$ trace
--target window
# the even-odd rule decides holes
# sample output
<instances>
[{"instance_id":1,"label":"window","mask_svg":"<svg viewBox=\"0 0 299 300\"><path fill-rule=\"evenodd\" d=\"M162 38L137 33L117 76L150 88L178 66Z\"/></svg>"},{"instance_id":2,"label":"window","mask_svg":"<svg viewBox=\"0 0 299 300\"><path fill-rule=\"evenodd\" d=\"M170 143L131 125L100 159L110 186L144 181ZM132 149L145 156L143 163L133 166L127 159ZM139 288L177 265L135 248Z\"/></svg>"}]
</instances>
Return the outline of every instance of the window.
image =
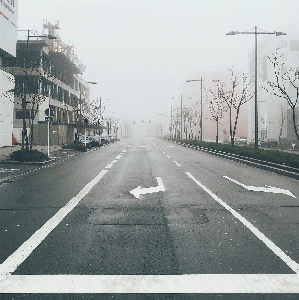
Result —
<instances>
[{"instance_id":1,"label":"window","mask_svg":"<svg viewBox=\"0 0 299 300\"><path fill-rule=\"evenodd\" d=\"M299 51L299 40L291 40L290 43L290 50L293 51Z\"/></svg>"},{"instance_id":2,"label":"window","mask_svg":"<svg viewBox=\"0 0 299 300\"><path fill-rule=\"evenodd\" d=\"M281 40L281 48L287 48L287 40Z\"/></svg>"},{"instance_id":3,"label":"window","mask_svg":"<svg viewBox=\"0 0 299 300\"><path fill-rule=\"evenodd\" d=\"M287 73L287 67L282 67L281 70L281 74L283 74Z\"/></svg>"},{"instance_id":4,"label":"window","mask_svg":"<svg viewBox=\"0 0 299 300\"><path fill-rule=\"evenodd\" d=\"M281 56L281 61L287 61L287 55L283 53Z\"/></svg>"},{"instance_id":5,"label":"window","mask_svg":"<svg viewBox=\"0 0 299 300\"><path fill-rule=\"evenodd\" d=\"M24 113L23 115L23 110L16 110L16 119L23 119ZM30 118L30 110L28 109L26 109L25 118L28 119Z\"/></svg>"}]
</instances>

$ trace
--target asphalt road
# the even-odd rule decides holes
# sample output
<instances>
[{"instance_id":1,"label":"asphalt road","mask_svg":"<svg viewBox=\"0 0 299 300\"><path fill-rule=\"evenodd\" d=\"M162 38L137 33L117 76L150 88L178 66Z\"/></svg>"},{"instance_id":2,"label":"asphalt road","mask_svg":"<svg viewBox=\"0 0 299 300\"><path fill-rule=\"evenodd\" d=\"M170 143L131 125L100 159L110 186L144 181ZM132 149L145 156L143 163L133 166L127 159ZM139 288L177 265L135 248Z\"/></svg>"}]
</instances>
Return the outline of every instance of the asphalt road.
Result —
<instances>
[{"instance_id":1,"label":"asphalt road","mask_svg":"<svg viewBox=\"0 0 299 300\"><path fill-rule=\"evenodd\" d=\"M119 296L128 299L171 299L169 295L177 295L176 299L232 299L240 299L246 295L247 299L298 299L299 285L299 238L298 234L299 212L299 188L297 180L244 165L158 139L125 139L110 146L55 165L51 168L45 168L0 187L0 298L15 299L17 295L30 299L58 299L57 292L62 297L67 295L72 299L79 295L91 296L99 293L111 300ZM134 196L133 191L139 187L141 194ZM205 298L198 298L198 293L205 293Z\"/></svg>"}]
</instances>

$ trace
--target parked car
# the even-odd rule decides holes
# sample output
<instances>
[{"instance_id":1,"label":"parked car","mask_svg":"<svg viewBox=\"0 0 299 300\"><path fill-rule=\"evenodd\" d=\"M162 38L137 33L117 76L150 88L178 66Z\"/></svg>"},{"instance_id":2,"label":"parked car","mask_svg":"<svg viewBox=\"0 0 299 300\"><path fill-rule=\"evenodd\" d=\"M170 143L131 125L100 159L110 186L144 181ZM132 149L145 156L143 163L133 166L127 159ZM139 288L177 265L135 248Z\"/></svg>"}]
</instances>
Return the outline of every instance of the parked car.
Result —
<instances>
[{"instance_id":1,"label":"parked car","mask_svg":"<svg viewBox=\"0 0 299 300\"><path fill-rule=\"evenodd\" d=\"M247 137L243 136L239 136L241 137L236 137L235 140L235 144L238 145L247 145Z\"/></svg>"},{"instance_id":2,"label":"parked car","mask_svg":"<svg viewBox=\"0 0 299 300\"><path fill-rule=\"evenodd\" d=\"M99 135L95 135L93 136L89 136L89 140L91 141L92 147L97 147L101 146L101 139Z\"/></svg>"},{"instance_id":3,"label":"parked car","mask_svg":"<svg viewBox=\"0 0 299 300\"><path fill-rule=\"evenodd\" d=\"M87 148L91 148L92 146L92 142L89 136L83 135L79 135L78 143L83 144L81 145L86 145Z\"/></svg>"},{"instance_id":4,"label":"parked car","mask_svg":"<svg viewBox=\"0 0 299 300\"><path fill-rule=\"evenodd\" d=\"M273 148L278 147L278 141L275 139L268 139L261 141L261 147L266 148Z\"/></svg>"},{"instance_id":5,"label":"parked car","mask_svg":"<svg viewBox=\"0 0 299 300\"><path fill-rule=\"evenodd\" d=\"M110 138L107 134L103 134L101 135L100 136L101 144L105 144L110 143Z\"/></svg>"}]
</instances>

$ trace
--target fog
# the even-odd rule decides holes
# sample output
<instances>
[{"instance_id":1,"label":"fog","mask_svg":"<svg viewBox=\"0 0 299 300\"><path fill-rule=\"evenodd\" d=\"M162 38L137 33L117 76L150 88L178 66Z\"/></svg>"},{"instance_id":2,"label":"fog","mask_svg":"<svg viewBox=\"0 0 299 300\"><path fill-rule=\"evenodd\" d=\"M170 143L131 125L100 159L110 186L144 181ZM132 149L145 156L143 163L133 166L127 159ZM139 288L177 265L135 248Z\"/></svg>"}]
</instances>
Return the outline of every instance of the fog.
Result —
<instances>
[{"instance_id":1,"label":"fog","mask_svg":"<svg viewBox=\"0 0 299 300\"><path fill-rule=\"evenodd\" d=\"M226 33L233 30L242 31L252 31L256 25L260 30L271 31L284 31L290 34L298 34L298 21L299 2L295 1L157 1L80 1L45 1L19 0L19 13L18 28L23 29L42 30L43 18L53 23L59 19L60 27L59 34L63 41L73 43L75 52L86 66L86 70L82 77L87 81L96 81L97 85L91 85L91 100L101 96L105 109L106 116L112 115L131 122L135 121L139 128L162 122L161 114L167 114L171 108L179 105L181 95L198 101L200 96L199 83L186 83L186 80L200 78L205 72L226 70L229 66L247 72L248 66L248 49L254 45L254 35L227 36Z\"/></svg>"}]
</instances>

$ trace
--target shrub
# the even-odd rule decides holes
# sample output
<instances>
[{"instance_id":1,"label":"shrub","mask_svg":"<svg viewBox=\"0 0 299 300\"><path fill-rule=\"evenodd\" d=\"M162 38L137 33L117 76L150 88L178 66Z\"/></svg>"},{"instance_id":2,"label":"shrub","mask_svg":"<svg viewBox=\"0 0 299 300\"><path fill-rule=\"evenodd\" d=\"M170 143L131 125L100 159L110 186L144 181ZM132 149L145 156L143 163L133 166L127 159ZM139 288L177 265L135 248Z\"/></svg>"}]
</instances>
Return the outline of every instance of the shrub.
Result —
<instances>
[{"instance_id":1,"label":"shrub","mask_svg":"<svg viewBox=\"0 0 299 300\"><path fill-rule=\"evenodd\" d=\"M85 152L87 151L87 147L84 144L80 143L70 143L72 144L67 144L62 146L62 149L71 149Z\"/></svg>"},{"instance_id":2,"label":"shrub","mask_svg":"<svg viewBox=\"0 0 299 300\"><path fill-rule=\"evenodd\" d=\"M10 155L10 160L16 161L27 162L34 162L32 161L38 162L45 161L49 160L49 157L44 153L40 151L36 150L19 150L12 152Z\"/></svg>"},{"instance_id":3,"label":"shrub","mask_svg":"<svg viewBox=\"0 0 299 300\"><path fill-rule=\"evenodd\" d=\"M281 151L277 150L261 149L256 149L251 147L245 146L236 146L232 147L231 145L227 144L218 144L211 142L203 142L195 140L187 140L171 139L174 141L184 143L189 145L202 147L234 154L242 156L279 164L281 164L295 168L299 168L299 155L297 154L288 153Z\"/></svg>"}]
</instances>

